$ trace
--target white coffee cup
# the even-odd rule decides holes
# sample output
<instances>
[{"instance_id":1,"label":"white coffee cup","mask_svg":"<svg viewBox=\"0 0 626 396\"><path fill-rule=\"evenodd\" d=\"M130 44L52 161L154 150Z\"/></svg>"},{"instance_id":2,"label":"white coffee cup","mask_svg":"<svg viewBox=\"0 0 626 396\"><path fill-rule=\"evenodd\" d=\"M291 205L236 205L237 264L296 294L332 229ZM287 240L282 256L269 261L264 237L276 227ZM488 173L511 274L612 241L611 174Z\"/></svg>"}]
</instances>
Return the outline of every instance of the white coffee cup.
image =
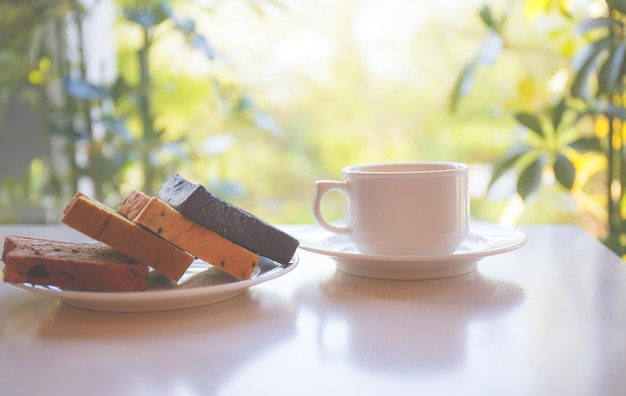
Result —
<instances>
[{"instance_id":1,"label":"white coffee cup","mask_svg":"<svg viewBox=\"0 0 626 396\"><path fill-rule=\"evenodd\" d=\"M454 162L408 162L404 163L382 163L350 166L341 170L345 181L317 181L313 204L313 218L319 226L334 233L347 235L360 253L383 255L444 255L453 253L468 236L469 226L468 165ZM322 215L321 206L324 195L330 191L338 191L345 195L345 226L331 224Z\"/></svg>"}]
</instances>

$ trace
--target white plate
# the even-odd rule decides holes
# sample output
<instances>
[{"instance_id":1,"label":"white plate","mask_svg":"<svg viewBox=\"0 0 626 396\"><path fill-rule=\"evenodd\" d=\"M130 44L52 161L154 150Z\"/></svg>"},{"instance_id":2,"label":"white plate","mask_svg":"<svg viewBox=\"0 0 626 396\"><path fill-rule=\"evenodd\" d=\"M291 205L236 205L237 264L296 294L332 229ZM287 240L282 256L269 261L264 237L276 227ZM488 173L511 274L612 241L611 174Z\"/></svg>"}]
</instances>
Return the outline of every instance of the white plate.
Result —
<instances>
[{"instance_id":1,"label":"white plate","mask_svg":"<svg viewBox=\"0 0 626 396\"><path fill-rule=\"evenodd\" d=\"M524 245L526 238L524 234L514 229L502 227L494 224L481 222L472 222L470 228L470 235L462 244L457 251L449 255L435 255L421 256L369 255L358 252L346 235L333 234L326 231L317 226L311 226L294 235L300 242L300 248L306 250L331 257L337 262L337 267L340 271L353 275L370 278L406 280L435 279L461 275L474 271L480 258L503 253L514 250Z\"/></svg>"},{"instance_id":2,"label":"white plate","mask_svg":"<svg viewBox=\"0 0 626 396\"><path fill-rule=\"evenodd\" d=\"M295 255L288 264L281 264L263 257L250 279L241 281L210 265L200 260L195 260L178 283L174 283L162 275L154 271L149 272L149 287L147 291L133 292L109 292L75 291L62 290L58 288L25 284L8 283L13 287L37 294L57 298L69 305L79 308L98 311L121 312L145 312L162 311L188 308L212 304L240 295L250 287L270 280L286 274L295 268L299 258Z\"/></svg>"}]
</instances>

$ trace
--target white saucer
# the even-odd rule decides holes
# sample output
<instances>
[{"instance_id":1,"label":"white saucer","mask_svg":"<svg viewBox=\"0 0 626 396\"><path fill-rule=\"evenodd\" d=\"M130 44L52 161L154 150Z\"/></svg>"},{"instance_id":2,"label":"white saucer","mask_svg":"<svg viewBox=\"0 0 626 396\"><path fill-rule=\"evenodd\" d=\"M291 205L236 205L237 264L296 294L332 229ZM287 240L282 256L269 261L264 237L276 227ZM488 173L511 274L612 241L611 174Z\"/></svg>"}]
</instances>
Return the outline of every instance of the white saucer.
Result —
<instances>
[{"instance_id":1,"label":"white saucer","mask_svg":"<svg viewBox=\"0 0 626 396\"><path fill-rule=\"evenodd\" d=\"M51 286L43 286L28 284L7 283L10 285L29 292L59 299L63 302L74 307L90 310L114 312L149 312L181 309L213 304L235 297L243 293L250 287L284 275L293 270L298 265L298 258L295 254L291 261L285 265L263 257L250 279L244 280L239 280L212 266L200 260L194 261L178 283L174 283L155 271L151 271L148 278L148 291L130 292L105 292L64 290Z\"/></svg>"},{"instance_id":2,"label":"white saucer","mask_svg":"<svg viewBox=\"0 0 626 396\"><path fill-rule=\"evenodd\" d=\"M435 255L421 256L369 255L358 252L346 235L332 234L315 225L298 232L294 236L299 239L301 249L328 256L335 260L340 271L353 275L370 278L402 280L412 280L433 279L457 276L471 272L476 269L478 261L482 258L511 251L519 248L525 244L526 236L518 230L502 227L492 223L472 222L470 228L470 235L454 253L449 255Z\"/></svg>"}]
</instances>

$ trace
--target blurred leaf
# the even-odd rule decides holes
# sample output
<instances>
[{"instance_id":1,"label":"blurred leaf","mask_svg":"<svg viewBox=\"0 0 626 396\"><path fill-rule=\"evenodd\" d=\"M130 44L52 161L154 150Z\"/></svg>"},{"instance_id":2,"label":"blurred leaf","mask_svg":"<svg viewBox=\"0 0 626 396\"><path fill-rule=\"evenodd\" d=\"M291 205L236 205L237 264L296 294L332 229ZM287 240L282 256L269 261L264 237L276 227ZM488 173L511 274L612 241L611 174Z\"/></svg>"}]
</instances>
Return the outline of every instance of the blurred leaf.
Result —
<instances>
[{"instance_id":1,"label":"blurred leaf","mask_svg":"<svg viewBox=\"0 0 626 396\"><path fill-rule=\"evenodd\" d=\"M517 184L517 190L523 200L524 200L531 194L537 190L541 182L542 174L545 164L545 155L542 154L525 168L520 174Z\"/></svg>"},{"instance_id":2,"label":"blurred leaf","mask_svg":"<svg viewBox=\"0 0 626 396\"><path fill-rule=\"evenodd\" d=\"M129 20L134 22L147 29L155 26L159 24L165 20L169 17L168 13L168 9L159 7L149 7L151 8L125 9L124 12L124 16Z\"/></svg>"},{"instance_id":3,"label":"blurred leaf","mask_svg":"<svg viewBox=\"0 0 626 396\"><path fill-rule=\"evenodd\" d=\"M591 45L587 45L577 51L573 58L572 58L570 66L571 66L572 70L576 71L580 70L584 63L589 58L593 51L593 47Z\"/></svg>"},{"instance_id":4,"label":"blurred leaf","mask_svg":"<svg viewBox=\"0 0 626 396\"><path fill-rule=\"evenodd\" d=\"M135 92L135 88L128 83L124 78L124 77L120 75L113 84L110 88L110 95L113 100L117 100L121 98L126 95L131 94Z\"/></svg>"},{"instance_id":5,"label":"blurred leaf","mask_svg":"<svg viewBox=\"0 0 626 396\"><path fill-rule=\"evenodd\" d=\"M452 91L451 95L450 108L452 112L456 112L460 98L468 94L471 88L477 67L477 62L473 61L465 66L459 75Z\"/></svg>"},{"instance_id":6,"label":"blurred leaf","mask_svg":"<svg viewBox=\"0 0 626 396\"><path fill-rule=\"evenodd\" d=\"M570 4L570 0L558 0L559 6L559 10L561 15L570 20L572 20L573 16L569 8Z\"/></svg>"},{"instance_id":7,"label":"blurred leaf","mask_svg":"<svg viewBox=\"0 0 626 396\"><path fill-rule=\"evenodd\" d=\"M611 41L611 37L605 37L591 44L588 48L584 50L583 54L580 58L581 65L576 71L575 77L570 90L572 96L583 98L589 96L587 91L588 85L587 84L589 77L593 72L597 65L597 61L601 53L610 48Z\"/></svg>"},{"instance_id":8,"label":"blurred leaf","mask_svg":"<svg viewBox=\"0 0 626 396\"><path fill-rule=\"evenodd\" d=\"M238 111L244 111L249 110L257 108L251 98L245 95L239 99L236 109Z\"/></svg>"},{"instance_id":9,"label":"blurred leaf","mask_svg":"<svg viewBox=\"0 0 626 396\"><path fill-rule=\"evenodd\" d=\"M576 171L574 166L570 160L566 156L562 154L558 154L558 155L553 166L555 174L556 180L562 185L568 189L572 188L576 175Z\"/></svg>"},{"instance_id":10,"label":"blurred leaf","mask_svg":"<svg viewBox=\"0 0 626 396\"><path fill-rule=\"evenodd\" d=\"M209 59L215 59L216 53L214 49L206 39L204 36L195 34L192 38L191 41L192 48L193 47L200 50Z\"/></svg>"},{"instance_id":11,"label":"blurred leaf","mask_svg":"<svg viewBox=\"0 0 626 396\"><path fill-rule=\"evenodd\" d=\"M570 147L581 153L588 152L602 152L602 140L597 137L584 137L576 140L568 145Z\"/></svg>"},{"instance_id":12,"label":"blurred leaf","mask_svg":"<svg viewBox=\"0 0 626 396\"><path fill-rule=\"evenodd\" d=\"M81 80L74 80L69 77L64 77L63 81L67 94L73 97L81 99L90 100L100 99L107 96L109 94L107 89L98 87L85 81Z\"/></svg>"},{"instance_id":13,"label":"blurred leaf","mask_svg":"<svg viewBox=\"0 0 626 396\"><path fill-rule=\"evenodd\" d=\"M490 65L494 63L497 59L501 52L504 45L503 39L499 34L494 31L489 31L486 36L483 40L481 46L477 59L481 63L486 65Z\"/></svg>"},{"instance_id":14,"label":"blurred leaf","mask_svg":"<svg viewBox=\"0 0 626 396\"><path fill-rule=\"evenodd\" d=\"M488 185L488 189L503 175L508 171L512 169L515 165L523 156L531 151L533 147L526 145L521 145L513 148L506 153L504 157L495 163L494 166L491 178Z\"/></svg>"},{"instance_id":15,"label":"blurred leaf","mask_svg":"<svg viewBox=\"0 0 626 396\"><path fill-rule=\"evenodd\" d=\"M609 97L609 98L621 88L621 77L620 72L626 50L626 43L620 42L617 47L611 51L608 57L601 67L598 76L598 89L599 93L603 93Z\"/></svg>"},{"instance_id":16,"label":"blurred leaf","mask_svg":"<svg viewBox=\"0 0 626 396\"><path fill-rule=\"evenodd\" d=\"M275 137L281 137L284 133L283 129L279 123L272 117L265 112L257 111L254 115L254 119L255 125L259 128L269 132Z\"/></svg>"},{"instance_id":17,"label":"blurred leaf","mask_svg":"<svg viewBox=\"0 0 626 396\"><path fill-rule=\"evenodd\" d=\"M563 115L567 109L567 105L565 101L565 99L561 99L557 105L556 105L552 111L552 125L555 131L557 131L558 130L563 118Z\"/></svg>"},{"instance_id":18,"label":"blurred leaf","mask_svg":"<svg viewBox=\"0 0 626 396\"><path fill-rule=\"evenodd\" d=\"M208 183L211 191L217 195L221 197L229 197L230 200L234 197L243 196L247 191L246 187L243 183L235 181L229 181L219 180L210 180Z\"/></svg>"},{"instance_id":19,"label":"blurred leaf","mask_svg":"<svg viewBox=\"0 0 626 396\"><path fill-rule=\"evenodd\" d=\"M594 29L599 28L613 29L618 23L617 21L612 18L606 17L598 17L600 18L595 18L587 20L581 23L575 31L580 34L584 34Z\"/></svg>"},{"instance_id":20,"label":"blurred leaf","mask_svg":"<svg viewBox=\"0 0 626 396\"><path fill-rule=\"evenodd\" d=\"M166 142L160 146L159 145L159 150L166 152L172 155L178 159L185 160L191 160L191 156L184 144L186 140L185 138L178 139L180 140L170 142Z\"/></svg>"},{"instance_id":21,"label":"blurred leaf","mask_svg":"<svg viewBox=\"0 0 626 396\"><path fill-rule=\"evenodd\" d=\"M234 146L236 142L236 138L232 135L217 134L207 137L202 143L202 147L205 153L213 156L217 156L221 154L229 149Z\"/></svg>"},{"instance_id":22,"label":"blurred leaf","mask_svg":"<svg viewBox=\"0 0 626 396\"><path fill-rule=\"evenodd\" d=\"M129 9L130 10L125 10L124 14L127 19L138 24L143 27L146 28L156 25L156 19L153 14L148 11L137 10Z\"/></svg>"},{"instance_id":23,"label":"blurred leaf","mask_svg":"<svg viewBox=\"0 0 626 396\"><path fill-rule=\"evenodd\" d=\"M120 137L127 143L132 143L133 139L129 132L123 119L110 117L106 117L101 120L109 132L113 133L115 135Z\"/></svg>"},{"instance_id":24,"label":"blurred leaf","mask_svg":"<svg viewBox=\"0 0 626 396\"><path fill-rule=\"evenodd\" d=\"M163 15L165 15L165 17L170 19L177 23L177 19L169 2L165 1L161 1L159 5L160 10Z\"/></svg>"},{"instance_id":25,"label":"blurred leaf","mask_svg":"<svg viewBox=\"0 0 626 396\"><path fill-rule=\"evenodd\" d=\"M483 5L480 10L479 14L480 18L487 27L492 30L497 32L499 28L495 20L491 11L491 8L487 5Z\"/></svg>"},{"instance_id":26,"label":"blurred leaf","mask_svg":"<svg viewBox=\"0 0 626 396\"><path fill-rule=\"evenodd\" d=\"M181 31L184 35L187 35L192 33L195 32L195 23L193 20L189 19L185 19L175 24L177 28L177 29Z\"/></svg>"},{"instance_id":27,"label":"blurred leaf","mask_svg":"<svg viewBox=\"0 0 626 396\"><path fill-rule=\"evenodd\" d=\"M606 105L608 106L598 109L597 109L599 113L605 114L607 117L612 118L618 118L622 120L626 120L626 108L618 106L610 105Z\"/></svg>"},{"instance_id":28,"label":"blurred leaf","mask_svg":"<svg viewBox=\"0 0 626 396\"><path fill-rule=\"evenodd\" d=\"M626 1L624 0L606 0L606 2L610 9L619 11L620 13L625 14L626 14Z\"/></svg>"},{"instance_id":29,"label":"blurred leaf","mask_svg":"<svg viewBox=\"0 0 626 396\"><path fill-rule=\"evenodd\" d=\"M538 136L543 138L545 134L537 116L529 113L518 113L514 116L521 124L537 134Z\"/></svg>"}]
</instances>

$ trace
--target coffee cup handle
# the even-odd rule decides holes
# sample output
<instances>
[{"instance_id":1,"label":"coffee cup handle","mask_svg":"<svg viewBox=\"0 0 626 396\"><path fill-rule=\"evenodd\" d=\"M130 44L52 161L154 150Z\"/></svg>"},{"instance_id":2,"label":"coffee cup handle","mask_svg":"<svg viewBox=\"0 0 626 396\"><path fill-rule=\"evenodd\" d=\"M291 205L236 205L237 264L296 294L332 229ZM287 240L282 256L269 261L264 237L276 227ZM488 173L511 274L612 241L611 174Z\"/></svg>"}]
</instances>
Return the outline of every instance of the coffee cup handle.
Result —
<instances>
[{"instance_id":1,"label":"coffee cup handle","mask_svg":"<svg viewBox=\"0 0 626 396\"><path fill-rule=\"evenodd\" d=\"M321 212L321 203L324 196L327 192L333 191L337 191L345 195L346 197L349 196L350 184L344 181L317 181L313 202L313 216L316 223L321 227L332 232L342 234L349 234L351 230L349 226L338 226L330 224L329 222L325 220Z\"/></svg>"}]
</instances>

